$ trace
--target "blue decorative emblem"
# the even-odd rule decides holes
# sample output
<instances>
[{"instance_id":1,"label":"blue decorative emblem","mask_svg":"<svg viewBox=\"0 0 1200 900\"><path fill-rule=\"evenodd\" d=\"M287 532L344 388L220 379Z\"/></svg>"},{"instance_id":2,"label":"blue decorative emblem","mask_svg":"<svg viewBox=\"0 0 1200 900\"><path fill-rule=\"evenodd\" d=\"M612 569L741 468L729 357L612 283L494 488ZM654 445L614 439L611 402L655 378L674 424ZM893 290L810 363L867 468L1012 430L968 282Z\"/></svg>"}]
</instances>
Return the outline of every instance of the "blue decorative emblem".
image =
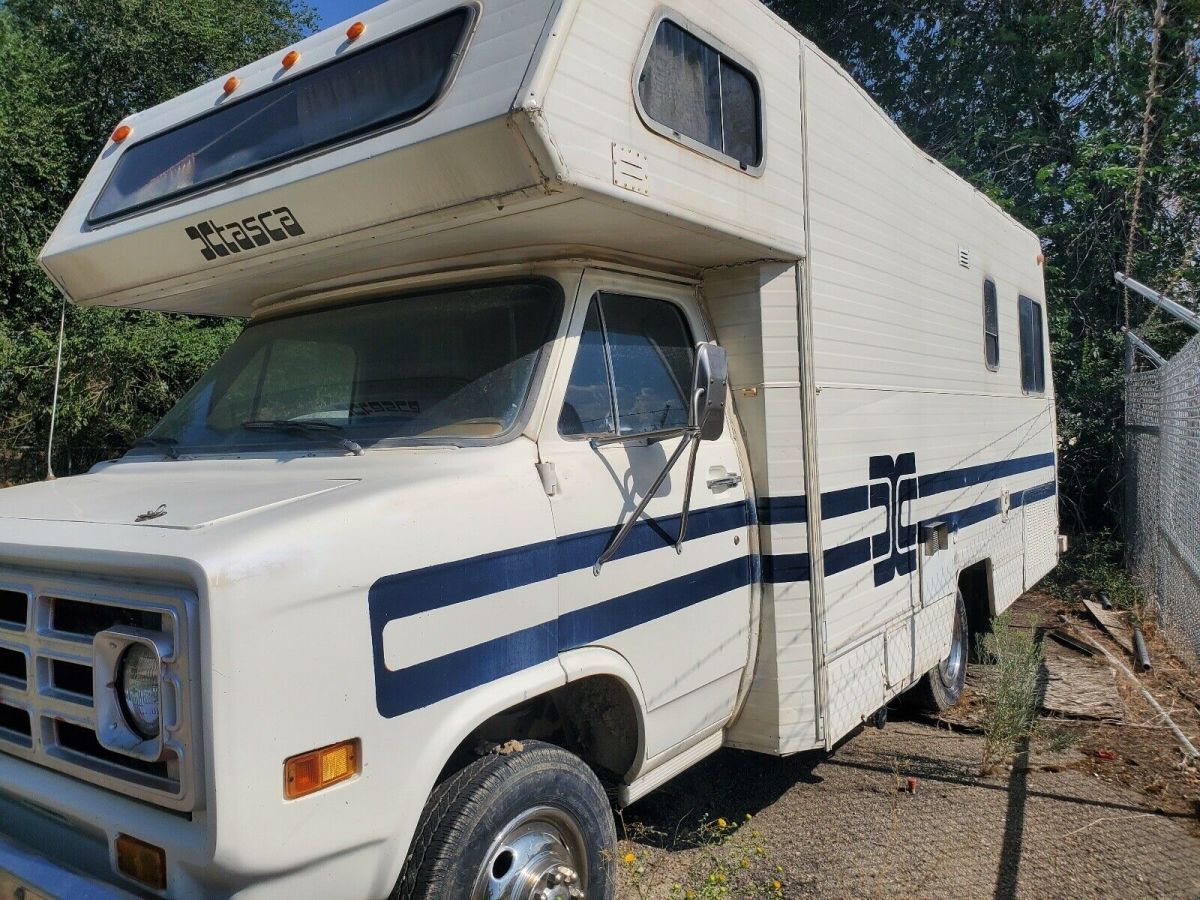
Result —
<instances>
[{"instance_id":1,"label":"blue decorative emblem","mask_svg":"<svg viewBox=\"0 0 1200 900\"><path fill-rule=\"evenodd\" d=\"M885 530L871 537L871 556L874 563L874 582L877 587L887 584L898 575L910 575L916 567L916 526L909 520L906 525L905 507L911 505L918 495L918 485L915 453L905 453L894 458L889 456L872 457L869 462L870 487L869 492L869 504L871 508L884 508L888 514Z\"/></svg>"}]
</instances>

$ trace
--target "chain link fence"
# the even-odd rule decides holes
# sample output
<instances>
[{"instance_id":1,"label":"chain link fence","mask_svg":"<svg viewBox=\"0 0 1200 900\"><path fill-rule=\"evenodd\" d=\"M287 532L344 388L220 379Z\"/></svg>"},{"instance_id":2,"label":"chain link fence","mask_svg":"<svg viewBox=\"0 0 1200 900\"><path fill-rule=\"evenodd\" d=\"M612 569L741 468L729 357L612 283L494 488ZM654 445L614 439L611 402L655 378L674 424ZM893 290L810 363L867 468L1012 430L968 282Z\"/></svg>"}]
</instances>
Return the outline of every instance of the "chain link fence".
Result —
<instances>
[{"instance_id":1,"label":"chain link fence","mask_svg":"<svg viewBox=\"0 0 1200 900\"><path fill-rule=\"evenodd\" d=\"M1126 378L1126 484L1125 527L1131 573L1157 605L1160 627L1174 646L1196 665L1200 665L1200 335L1168 362L1156 369L1128 374Z\"/></svg>"}]
</instances>

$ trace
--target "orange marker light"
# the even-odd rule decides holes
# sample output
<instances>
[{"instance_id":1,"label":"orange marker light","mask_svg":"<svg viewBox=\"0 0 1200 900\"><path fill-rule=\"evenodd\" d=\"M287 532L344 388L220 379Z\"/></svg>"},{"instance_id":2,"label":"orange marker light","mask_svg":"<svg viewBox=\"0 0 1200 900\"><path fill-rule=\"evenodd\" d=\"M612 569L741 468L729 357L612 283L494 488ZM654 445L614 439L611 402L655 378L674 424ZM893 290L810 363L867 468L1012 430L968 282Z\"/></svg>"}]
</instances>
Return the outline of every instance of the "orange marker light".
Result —
<instances>
[{"instance_id":1,"label":"orange marker light","mask_svg":"<svg viewBox=\"0 0 1200 900\"><path fill-rule=\"evenodd\" d=\"M1046 256L1043 254L1039 254L1037 258L1037 263L1039 267L1045 266L1046 262Z\"/></svg>"},{"instance_id":2,"label":"orange marker light","mask_svg":"<svg viewBox=\"0 0 1200 900\"><path fill-rule=\"evenodd\" d=\"M285 55L282 60L282 67L286 70L291 68L300 60L300 54L297 50L292 50Z\"/></svg>"},{"instance_id":3,"label":"orange marker light","mask_svg":"<svg viewBox=\"0 0 1200 900\"><path fill-rule=\"evenodd\" d=\"M358 774L360 763L360 742L355 739L289 758L285 763L284 784L286 799L292 800L311 794L351 778Z\"/></svg>"},{"instance_id":4,"label":"orange marker light","mask_svg":"<svg viewBox=\"0 0 1200 900\"><path fill-rule=\"evenodd\" d=\"M232 94L240 86L240 80L237 76L232 76L224 83L223 90L226 95Z\"/></svg>"},{"instance_id":5,"label":"orange marker light","mask_svg":"<svg viewBox=\"0 0 1200 900\"><path fill-rule=\"evenodd\" d=\"M364 22L360 21L355 21L348 29L346 33L347 39L351 41L357 40L366 31L366 26Z\"/></svg>"},{"instance_id":6,"label":"orange marker light","mask_svg":"<svg viewBox=\"0 0 1200 900\"><path fill-rule=\"evenodd\" d=\"M165 891L167 882L166 871L166 855L163 849L120 833L115 843L118 870L128 877L156 891Z\"/></svg>"},{"instance_id":7,"label":"orange marker light","mask_svg":"<svg viewBox=\"0 0 1200 900\"><path fill-rule=\"evenodd\" d=\"M122 124L116 128L112 135L112 141L116 143L120 143L127 139L132 134L132 127L126 124Z\"/></svg>"}]
</instances>

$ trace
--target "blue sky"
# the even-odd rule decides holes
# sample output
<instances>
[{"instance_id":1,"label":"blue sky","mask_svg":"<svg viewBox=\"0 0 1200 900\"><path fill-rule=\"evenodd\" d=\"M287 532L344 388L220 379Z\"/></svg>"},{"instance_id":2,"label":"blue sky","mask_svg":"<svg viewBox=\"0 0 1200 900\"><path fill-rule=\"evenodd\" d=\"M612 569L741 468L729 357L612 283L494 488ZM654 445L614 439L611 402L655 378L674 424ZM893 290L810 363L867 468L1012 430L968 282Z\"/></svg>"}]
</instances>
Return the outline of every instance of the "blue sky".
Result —
<instances>
[{"instance_id":1,"label":"blue sky","mask_svg":"<svg viewBox=\"0 0 1200 900\"><path fill-rule=\"evenodd\" d=\"M327 27L375 6L380 4L381 0L309 0L320 12L322 18L321 27Z\"/></svg>"}]
</instances>

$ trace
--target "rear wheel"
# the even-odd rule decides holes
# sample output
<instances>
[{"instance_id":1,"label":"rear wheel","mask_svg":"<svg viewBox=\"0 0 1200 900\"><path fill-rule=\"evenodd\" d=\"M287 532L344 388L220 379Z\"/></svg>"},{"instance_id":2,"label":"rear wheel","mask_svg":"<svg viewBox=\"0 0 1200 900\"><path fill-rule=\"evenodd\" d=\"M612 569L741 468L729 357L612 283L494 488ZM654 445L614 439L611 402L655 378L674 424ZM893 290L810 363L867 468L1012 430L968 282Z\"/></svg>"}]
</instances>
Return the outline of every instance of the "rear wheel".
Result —
<instances>
[{"instance_id":1,"label":"rear wheel","mask_svg":"<svg viewBox=\"0 0 1200 900\"><path fill-rule=\"evenodd\" d=\"M614 862L616 835L610 804L597 777L577 756L552 745L529 741L512 754L484 756L437 786L423 813L403 872L393 895L394 900L612 900L615 896Z\"/></svg>"},{"instance_id":2,"label":"rear wheel","mask_svg":"<svg viewBox=\"0 0 1200 900\"><path fill-rule=\"evenodd\" d=\"M950 649L946 657L933 669L926 673L913 691L913 699L918 707L932 713L939 713L953 707L960 699L965 686L969 647L969 632L965 601L960 590L956 597Z\"/></svg>"}]
</instances>

